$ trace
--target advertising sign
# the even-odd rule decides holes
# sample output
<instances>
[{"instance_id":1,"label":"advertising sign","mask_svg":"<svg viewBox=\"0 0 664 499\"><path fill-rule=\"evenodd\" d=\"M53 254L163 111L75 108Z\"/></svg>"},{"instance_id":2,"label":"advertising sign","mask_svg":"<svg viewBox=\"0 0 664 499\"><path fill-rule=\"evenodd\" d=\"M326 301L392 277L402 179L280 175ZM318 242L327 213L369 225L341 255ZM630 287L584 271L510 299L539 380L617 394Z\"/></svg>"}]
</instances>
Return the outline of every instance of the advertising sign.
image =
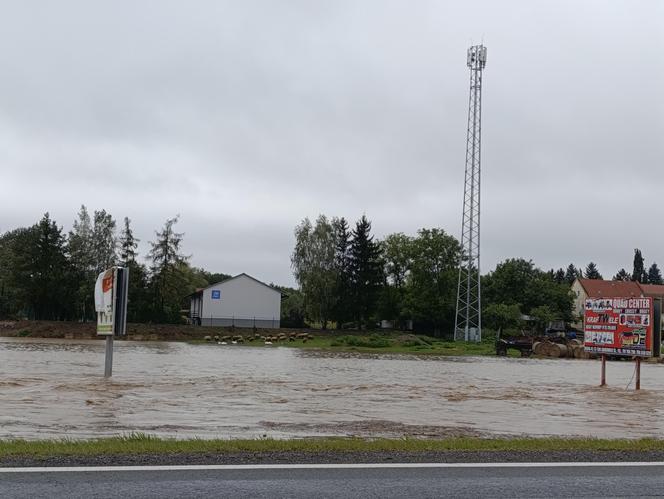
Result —
<instances>
[{"instance_id":1,"label":"advertising sign","mask_svg":"<svg viewBox=\"0 0 664 499\"><path fill-rule=\"evenodd\" d=\"M211 293L211 299L221 299L221 290L212 290Z\"/></svg>"},{"instance_id":2,"label":"advertising sign","mask_svg":"<svg viewBox=\"0 0 664 499\"><path fill-rule=\"evenodd\" d=\"M645 357L653 356L653 300L649 297L632 297L630 298L597 298L585 300L584 325L584 346L586 351L603 354Z\"/></svg>"},{"instance_id":3,"label":"advertising sign","mask_svg":"<svg viewBox=\"0 0 664 499\"><path fill-rule=\"evenodd\" d=\"M115 276L114 267L99 274L95 286L95 307L97 314L97 335L113 335L114 331L113 326L114 326L115 306L114 294L115 286Z\"/></svg>"},{"instance_id":4,"label":"advertising sign","mask_svg":"<svg viewBox=\"0 0 664 499\"><path fill-rule=\"evenodd\" d=\"M126 321L128 286L128 269L121 267L112 267L99 274L95 286L95 307L97 314L97 335L124 335L126 332Z\"/></svg>"}]
</instances>

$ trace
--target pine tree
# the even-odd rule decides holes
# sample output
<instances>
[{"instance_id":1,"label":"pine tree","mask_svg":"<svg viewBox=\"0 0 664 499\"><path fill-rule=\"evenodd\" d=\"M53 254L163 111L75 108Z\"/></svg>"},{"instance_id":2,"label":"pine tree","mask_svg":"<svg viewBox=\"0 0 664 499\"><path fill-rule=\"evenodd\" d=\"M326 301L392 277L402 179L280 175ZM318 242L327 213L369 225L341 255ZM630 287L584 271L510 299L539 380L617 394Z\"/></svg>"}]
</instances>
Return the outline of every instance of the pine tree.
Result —
<instances>
[{"instance_id":1,"label":"pine tree","mask_svg":"<svg viewBox=\"0 0 664 499\"><path fill-rule=\"evenodd\" d=\"M135 262L136 260L138 243L140 240L135 238L132 230L130 226L131 221L128 217L124 217L124 227L119 239L120 251L120 260L125 266L130 262Z\"/></svg>"},{"instance_id":2,"label":"pine tree","mask_svg":"<svg viewBox=\"0 0 664 499\"><path fill-rule=\"evenodd\" d=\"M335 290L336 302L333 308L333 314L332 318L337 324L337 328L341 329L343 323L352 320L352 304L350 294L351 271L350 266L350 257L351 235L347 221L343 218L333 218L332 225L334 232L335 243L334 264L336 276L335 279Z\"/></svg>"},{"instance_id":3,"label":"pine tree","mask_svg":"<svg viewBox=\"0 0 664 499\"><path fill-rule=\"evenodd\" d=\"M131 220L125 216L123 229L119 238L119 251L120 263L127 268L129 272L128 293L128 302L127 313L129 322L137 322L149 320L152 318L149 313L150 307L148 291L147 271L145 266L137 261L137 250L139 239L135 238L131 226Z\"/></svg>"},{"instance_id":4,"label":"pine tree","mask_svg":"<svg viewBox=\"0 0 664 499\"><path fill-rule=\"evenodd\" d=\"M564 269L560 268L554 273L553 277L554 281L559 284L566 282L566 274Z\"/></svg>"},{"instance_id":5,"label":"pine tree","mask_svg":"<svg viewBox=\"0 0 664 499\"><path fill-rule=\"evenodd\" d=\"M621 268L617 273L612 279L612 280L617 281L630 281L631 277L624 268Z\"/></svg>"},{"instance_id":6,"label":"pine tree","mask_svg":"<svg viewBox=\"0 0 664 499\"><path fill-rule=\"evenodd\" d=\"M148 257L151 262L150 272L151 276L151 286L155 308L155 320L178 321L182 298L180 294L182 289L186 286L183 266L187 265L188 256L182 254L181 245L184 234L175 232L173 227L178 221L179 215L166 221L162 231L156 232L157 240L150 243L151 247Z\"/></svg>"},{"instance_id":7,"label":"pine tree","mask_svg":"<svg viewBox=\"0 0 664 499\"><path fill-rule=\"evenodd\" d=\"M651 284L660 285L664 284L660 270L655 262L650 267L648 271L648 283Z\"/></svg>"},{"instance_id":8,"label":"pine tree","mask_svg":"<svg viewBox=\"0 0 664 499\"><path fill-rule=\"evenodd\" d=\"M594 279L599 280L603 279L597 268L595 263L594 262L590 262L587 266L585 272L585 278L590 279Z\"/></svg>"},{"instance_id":9,"label":"pine tree","mask_svg":"<svg viewBox=\"0 0 664 499\"><path fill-rule=\"evenodd\" d=\"M571 285L575 279L583 277L581 270L577 269L571 262L567 268L565 272L564 281Z\"/></svg>"},{"instance_id":10,"label":"pine tree","mask_svg":"<svg viewBox=\"0 0 664 499\"><path fill-rule=\"evenodd\" d=\"M350 250L351 288L351 295L354 301L355 316L360 328L366 325L376 310L376 302L380 288L384 280L380 246L370 234L371 224L364 215L357 221L356 226L352 233L352 240Z\"/></svg>"},{"instance_id":11,"label":"pine tree","mask_svg":"<svg viewBox=\"0 0 664 499\"><path fill-rule=\"evenodd\" d=\"M16 263L15 275L20 286L30 316L35 319L61 320L70 317L74 308L72 299L72 282L70 269L66 254L65 237L61 230L46 212L42 219L31 228L23 233L16 246L19 250L19 257Z\"/></svg>"},{"instance_id":12,"label":"pine tree","mask_svg":"<svg viewBox=\"0 0 664 499\"><path fill-rule=\"evenodd\" d=\"M631 278L632 281L644 282L648 278L644 268L644 262L642 254L639 249L634 249L635 252L633 266L633 270Z\"/></svg>"}]
</instances>

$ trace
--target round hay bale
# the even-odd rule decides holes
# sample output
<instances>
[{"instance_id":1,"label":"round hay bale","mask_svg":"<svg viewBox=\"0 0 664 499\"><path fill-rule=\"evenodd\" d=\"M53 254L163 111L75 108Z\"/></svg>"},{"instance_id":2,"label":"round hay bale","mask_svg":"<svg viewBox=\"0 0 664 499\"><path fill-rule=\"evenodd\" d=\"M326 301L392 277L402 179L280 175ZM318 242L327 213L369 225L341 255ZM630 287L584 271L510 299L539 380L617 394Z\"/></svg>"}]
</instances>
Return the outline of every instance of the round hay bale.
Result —
<instances>
[{"instance_id":1,"label":"round hay bale","mask_svg":"<svg viewBox=\"0 0 664 499\"><path fill-rule=\"evenodd\" d=\"M568 355L568 350L566 345L562 344L555 344L556 350L557 355L554 356L561 358L566 358Z\"/></svg>"},{"instance_id":2,"label":"round hay bale","mask_svg":"<svg viewBox=\"0 0 664 499\"><path fill-rule=\"evenodd\" d=\"M582 342L580 340L576 339L572 339L568 342L568 346L581 346L582 344Z\"/></svg>"},{"instance_id":3,"label":"round hay bale","mask_svg":"<svg viewBox=\"0 0 664 499\"><path fill-rule=\"evenodd\" d=\"M557 356L558 352L554 345L550 342L546 341L542 343L541 349L544 355L548 357L552 357Z\"/></svg>"},{"instance_id":4,"label":"round hay bale","mask_svg":"<svg viewBox=\"0 0 664 499\"><path fill-rule=\"evenodd\" d=\"M532 350L535 355L543 355L542 350L542 346L541 348L542 342L534 342L532 346Z\"/></svg>"}]
</instances>

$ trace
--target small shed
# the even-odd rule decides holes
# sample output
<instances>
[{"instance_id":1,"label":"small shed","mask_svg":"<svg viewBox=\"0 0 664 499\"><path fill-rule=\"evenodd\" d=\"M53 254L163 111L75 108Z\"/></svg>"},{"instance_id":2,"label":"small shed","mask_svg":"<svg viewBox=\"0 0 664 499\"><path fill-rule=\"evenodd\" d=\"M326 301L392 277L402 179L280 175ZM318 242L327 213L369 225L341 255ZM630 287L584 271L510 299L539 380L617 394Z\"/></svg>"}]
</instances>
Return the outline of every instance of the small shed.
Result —
<instances>
[{"instance_id":1,"label":"small shed","mask_svg":"<svg viewBox=\"0 0 664 499\"><path fill-rule=\"evenodd\" d=\"M236 276L200 289L191 295L190 319L192 323L204 326L223 326L271 328L280 328L281 298L280 291L246 274L242 273Z\"/></svg>"}]
</instances>

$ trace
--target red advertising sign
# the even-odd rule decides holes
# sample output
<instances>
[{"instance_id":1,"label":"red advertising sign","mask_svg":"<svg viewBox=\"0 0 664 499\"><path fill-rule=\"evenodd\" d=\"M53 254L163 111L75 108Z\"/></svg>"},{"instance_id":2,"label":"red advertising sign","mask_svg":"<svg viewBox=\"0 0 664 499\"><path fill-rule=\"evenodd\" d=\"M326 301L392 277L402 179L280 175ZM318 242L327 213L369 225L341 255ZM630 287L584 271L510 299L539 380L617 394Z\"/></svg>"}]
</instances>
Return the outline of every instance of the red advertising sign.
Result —
<instances>
[{"instance_id":1,"label":"red advertising sign","mask_svg":"<svg viewBox=\"0 0 664 499\"><path fill-rule=\"evenodd\" d=\"M590 352L617 355L647 357L652 356L653 344L653 302L651 297L634 297L630 298L607 298L587 299L585 303L584 324L584 344L585 350Z\"/></svg>"}]
</instances>

